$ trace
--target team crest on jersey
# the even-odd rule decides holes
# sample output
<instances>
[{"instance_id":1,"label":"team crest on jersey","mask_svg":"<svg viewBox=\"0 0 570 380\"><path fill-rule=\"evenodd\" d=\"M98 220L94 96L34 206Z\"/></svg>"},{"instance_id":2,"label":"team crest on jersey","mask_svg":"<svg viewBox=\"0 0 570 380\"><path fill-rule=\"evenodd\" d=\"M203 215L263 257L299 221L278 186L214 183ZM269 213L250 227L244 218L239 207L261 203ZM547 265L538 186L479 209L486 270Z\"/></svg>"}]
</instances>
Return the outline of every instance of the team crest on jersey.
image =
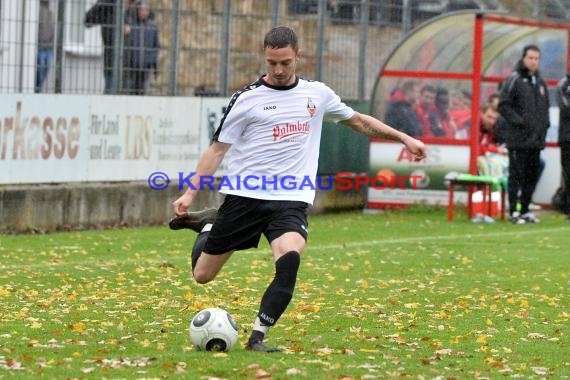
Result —
<instances>
[{"instance_id":1,"label":"team crest on jersey","mask_svg":"<svg viewBox=\"0 0 570 380\"><path fill-rule=\"evenodd\" d=\"M316 111L316 106L310 97L309 99L308 97L307 102L307 109L309 113L310 116L313 117Z\"/></svg>"}]
</instances>

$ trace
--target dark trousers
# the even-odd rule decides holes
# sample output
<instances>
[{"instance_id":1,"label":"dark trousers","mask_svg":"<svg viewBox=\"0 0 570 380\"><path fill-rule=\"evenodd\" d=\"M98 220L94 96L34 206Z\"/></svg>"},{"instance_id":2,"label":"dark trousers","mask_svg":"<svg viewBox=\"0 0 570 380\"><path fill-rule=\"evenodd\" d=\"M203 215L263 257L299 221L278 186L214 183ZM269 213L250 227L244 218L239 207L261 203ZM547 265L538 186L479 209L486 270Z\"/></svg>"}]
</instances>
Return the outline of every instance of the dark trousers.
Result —
<instances>
[{"instance_id":1,"label":"dark trousers","mask_svg":"<svg viewBox=\"0 0 570 380\"><path fill-rule=\"evenodd\" d=\"M545 160L541 157L539 159L539 166L536 178L533 186L533 190L532 193L534 193L542 175L542 174L544 171L546 164Z\"/></svg>"},{"instance_id":2,"label":"dark trousers","mask_svg":"<svg viewBox=\"0 0 570 380\"><path fill-rule=\"evenodd\" d=\"M144 95L147 89L151 71L146 68L126 68L124 72L124 77L125 87L124 93L131 95Z\"/></svg>"},{"instance_id":3,"label":"dark trousers","mask_svg":"<svg viewBox=\"0 0 570 380\"><path fill-rule=\"evenodd\" d=\"M104 94L111 94L113 90L113 52L114 50L112 46L104 46L104 77L105 83Z\"/></svg>"},{"instance_id":4,"label":"dark trousers","mask_svg":"<svg viewBox=\"0 0 570 380\"><path fill-rule=\"evenodd\" d=\"M540 163L540 150L536 149L511 149L509 152L509 174L508 183L509 211L511 215L516 209L517 200L521 202L521 214L529 212L529 207L537 180Z\"/></svg>"},{"instance_id":5,"label":"dark trousers","mask_svg":"<svg viewBox=\"0 0 570 380\"><path fill-rule=\"evenodd\" d=\"M561 161L562 175L564 183L565 192L566 200L565 204L567 209L563 210L566 214L570 215L570 142L565 142L561 143L560 142Z\"/></svg>"}]
</instances>

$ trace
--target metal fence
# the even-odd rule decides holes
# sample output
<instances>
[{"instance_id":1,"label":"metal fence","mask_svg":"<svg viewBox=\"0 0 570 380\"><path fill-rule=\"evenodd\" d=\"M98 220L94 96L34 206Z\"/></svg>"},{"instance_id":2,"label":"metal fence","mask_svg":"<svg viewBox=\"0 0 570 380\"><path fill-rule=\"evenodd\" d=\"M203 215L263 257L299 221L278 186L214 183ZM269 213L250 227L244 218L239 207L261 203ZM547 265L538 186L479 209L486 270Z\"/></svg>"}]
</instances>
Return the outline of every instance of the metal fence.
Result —
<instances>
[{"instance_id":1,"label":"metal fence","mask_svg":"<svg viewBox=\"0 0 570 380\"><path fill-rule=\"evenodd\" d=\"M225 96L251 82L264 72L262 40L266 30L278 25L291 25L298 33L303 54L298 73L307 78L325 81L344 99L368 100L380 67L393 48L414 25L442 11L441 5L455 2L402 0L117 0L0 0L0 93L29 93L36 92L78 94L144 94L162 96ZM150 6L150 17L158 32L157 59L156 65L144 63L144 67L132 67L133 56L152 56L151 32L146 32L149 23L140 24L134 5L142 1ZM86 15L96 3L106 6L109 13L87 23Z\"/></svg>"}]
</instances>

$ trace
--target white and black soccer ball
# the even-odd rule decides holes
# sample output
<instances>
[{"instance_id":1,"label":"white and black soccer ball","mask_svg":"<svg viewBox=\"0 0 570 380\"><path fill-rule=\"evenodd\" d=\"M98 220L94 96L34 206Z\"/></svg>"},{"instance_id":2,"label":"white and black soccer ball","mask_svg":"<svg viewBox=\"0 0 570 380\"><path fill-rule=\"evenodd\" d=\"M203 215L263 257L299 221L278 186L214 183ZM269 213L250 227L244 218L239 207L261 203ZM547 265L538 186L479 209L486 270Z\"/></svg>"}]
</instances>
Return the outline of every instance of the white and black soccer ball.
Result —
<instances>
[{"instance_id":1,"label":"white and black soccer ball","mask_svg":"<svg viewBox=\"0 0 570 380\"><path fill-rule=\"evenodd\" d=\"M459 175L459 173L454 171L450 171L452 172L448 172L444 177L444 178L443 182L446 188L449 188L450 184L451 181L457 179Z\"/></svg>"},{"instance_id":2,"label":"white and black soccer ball","mask_svg":"<svg viewBox=\"0 0 570 380\"><path fill-rule=\"evenodd\" d=\"M237 325L234 319L226 310L219 308L210 308L199 311L190 322L189 333L192 344L199 350L225 352L230 351L233 346L237 343L238 334Z\"/></svg>"},{"instance_id":3,"label":"white and black soccer ball","mask_svg":"<svg viewBox=\"0 0 570 380\"><path fill-rule=\"evenodd\" d=\"M409 181L411 186L416 186L416 187L421 189L426 188L429 186L430 182L430 178L426 171L422 169L415 169L410 175Z\"/></svg>"}]
</instances>

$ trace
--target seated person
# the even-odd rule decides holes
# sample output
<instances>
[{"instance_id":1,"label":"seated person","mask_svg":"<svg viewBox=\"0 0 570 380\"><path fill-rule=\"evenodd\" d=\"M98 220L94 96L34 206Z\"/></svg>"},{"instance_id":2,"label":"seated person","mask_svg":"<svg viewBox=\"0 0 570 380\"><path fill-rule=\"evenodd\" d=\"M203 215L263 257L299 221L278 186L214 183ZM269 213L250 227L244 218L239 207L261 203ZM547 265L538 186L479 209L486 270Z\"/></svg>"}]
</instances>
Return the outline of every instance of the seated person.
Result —
<instances>
[{"instance_id":1,"label":"seated person","mask_svg":"<svg viewBox=\"0 0 570 380\"><path fill-rule=\"evenodd\" d=\"M439 122L438 123L437 112L435 102L437 89L429 84L422 87L418 101L415 105L415 110L422 129L422 136L427 137L443 137L445 134Z\"/></svg>"},{"instance_id":2,"label":"seated person","mask_svg":"<svg viewBox=\"0 0 570 380\"><path fill-rule=\"evenodd\" d=\"M438 125L441 132L441 136L439 137L453 139L455 136L455 132L457 129L455 122L451 117L449 110L450 103L448 90L441 87L437 89L435 100L435 121Z\"/></svg>"},{"instance_id":3,"label":"seated person","mask_svg":"<svg viewBox=\"0 0 570 380\"><path fill-rule=\"evenodd\" d=\"M391 93L384 120L387 124L411 136L422 136L422 130L414 108L414 103L416 102L417 92L417 83L413 81L406 81L398 88Z\"/></svg>"},{"instance_id":4,"label":"seated person","mask_svg":"<svg viewBox=\"0 0 570 380\"><path fill-rule=\"evenodd\" d=\"M486 175L504 178L508 177L508 154L505 146L504 131L504 125L502 126L500 114L489 104L486 104L479 115L479 156L477 162L478 171L480 175Z\"/></svg>"},{"instance_id":5,"label":"seated person","mask_svg":"<svg viewBox=\"0 0 570 380\"><path fill-rule=\"evenodd\" d=\"M470 99L466 99L466 94L459 90L452 90L449 94L449 99L450 103L449 112L450 118L455 126L455 131L454 138L459 139L468 139L470 135L471 125L471 112Z\"/></svg>"},{"instance_id":6,"label":"seated person","mask_svg":"<svg viewBox=\"0 0 570 380\"><path fill-rule=\"evenodd\" d=\"M479 154L481 155L488 152L497 153L502 153L506 154L505 140L504 135L504 124L502 123L500 114L490 104L486 104L483 108L479 115Z\"/></svg>"}]
</instances>

